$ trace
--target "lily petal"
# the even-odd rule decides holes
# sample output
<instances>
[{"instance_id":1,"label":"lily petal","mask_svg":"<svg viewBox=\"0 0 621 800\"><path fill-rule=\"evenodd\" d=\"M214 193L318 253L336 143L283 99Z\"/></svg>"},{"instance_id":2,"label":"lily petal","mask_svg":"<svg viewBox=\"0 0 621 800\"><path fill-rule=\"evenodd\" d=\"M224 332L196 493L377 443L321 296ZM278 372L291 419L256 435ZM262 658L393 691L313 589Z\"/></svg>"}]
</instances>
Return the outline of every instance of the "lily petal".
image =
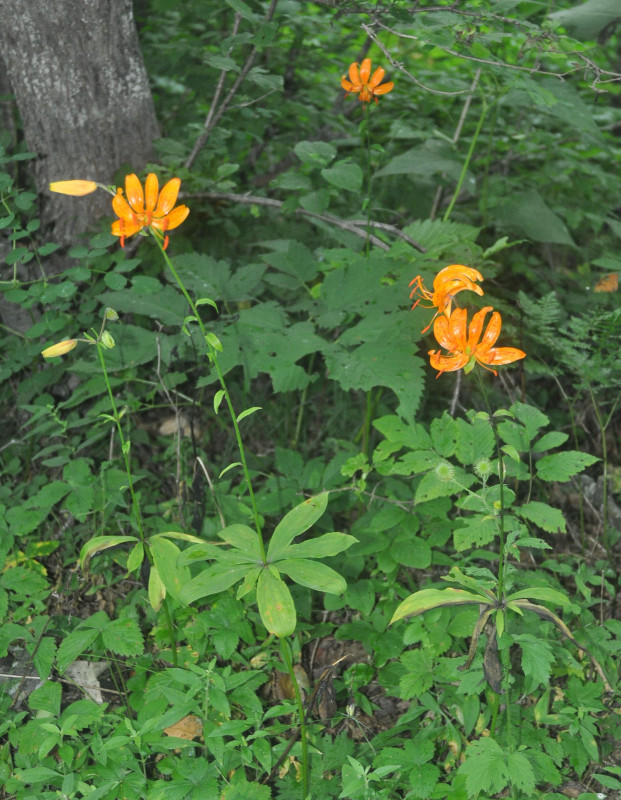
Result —
<instances>
[{"instance_id":1,"label":"lily petal","mask_svg":"<svg viewBox=\"0 0 621 800\"><path fill-rule=\"evenodd\" d=\"M180 178L173 178L165 184L161 191L154 213L154 217L162 217L168 214L173 208L176 202L181 182Z\"/></svg>"},{"instance_id":2,"label":"lily petal","mask_svg":"<svg viewBox=\"0 0 621 800\"><path fill-rule=\"evenodd\" d=\"M378 67L373 73L373 74L368 82L368 84L371 89L375 89L382 81L385 74L385 68Z\"/></svg>"},{"instance_id":3,"label":"lily petal","mask_svg":"<svg viewBox=\"0 0 621 800\"><path fill-rule=\"evenodd\" d=\"M145 183L145 209L147 214L152 214L158 200L158 188L159 188L157 176L153 173L149 173Z\"/></svg>"},{"instance_id":4,"label":"lily petal","mask_svg":"<svg viewBox=\"0 0 621 800\"><path fill-rule=\"evenodd\" d=\"M184 205L180 205L174 209L171 213L164 217L160 218L154 218L151 227L161 231L167 231L172 230L182 224L190 213L190 209Z\"/></svg>"},{"instance_id":5,"label":"lily petal","mask_svg":"<svg viewBox=\"0 0 621 800\"><path fill-rule=\"evenodd\" d=\"M365 58L362 62L360 66L359 73L360 83L364 85L368 84L371 70L371 63L372 63L370 58Z\"/></svg>"},{"instance_id":6,"label":"lily petal","mask_svg":"<svg viewBox=\"0 0 621 800\"><path fill-rule=\"evenodd\" d=\"M350 66L348 71L351 82L357 87L361 87L361 80L357 62L353 62Z\"/></svg>"},{"instance_id":7,"label":"lily petal","mask_svg":"<svg viewBox=\"0 0 621 800\"><path fill-rule=\"evenodd\" d=\"M115 213L122 219L133 224L135 223L136 215L122 194L120 188L112 200L112 207Z\"/></svg>"},{"instance_id":8,"label":"lily petal","mask_svg":"<svg viewBox=\"0 0 621 800\"><path fill-rule=\"evenodd\" d=\"M394 82L388 82L373 89L373 95L381 95L390 92L394 87Z\"/></svg>"},{"instance_id":9,"label":"lily petal","mask_svg":"<svg viewBox=\"0 0 621 800\"><path fill-rule=\"evenodd\" d=\"M136 213L144 213L144 194L141 182L135 174L126 175L125 186L127 200L129 204Z\"/></svg>"}]
</instances>

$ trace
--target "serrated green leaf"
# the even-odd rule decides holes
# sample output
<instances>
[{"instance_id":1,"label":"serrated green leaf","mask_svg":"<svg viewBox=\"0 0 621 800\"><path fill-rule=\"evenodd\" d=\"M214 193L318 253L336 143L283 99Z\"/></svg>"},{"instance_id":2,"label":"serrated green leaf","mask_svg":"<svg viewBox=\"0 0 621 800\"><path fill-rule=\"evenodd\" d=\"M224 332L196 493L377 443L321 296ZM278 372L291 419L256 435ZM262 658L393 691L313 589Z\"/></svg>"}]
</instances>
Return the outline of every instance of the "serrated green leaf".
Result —
<instances>
[{"instance_id":1,"label":"serrated green leaf","mask_svg":"<svg viewBox=\"0 0 621 800\"><path fill-rule=\"evenodd\" d=\"M322 169L321 174L329 183L341 189L354 192L359 192L362 186L363 174L362 169L357 163L345 160L341 160L335 163L333 167Z\"/></svg>"},{"instance_id":2,"label":"serrated green leaf","mask_svg":"<svg viewBox=\"0 0 621 800\"><path fill-rule=\"evenodd\" d=\"M56 652L56 645L54 640L50 637L44 637L39 640L38 646L28 649L32 652L33 664L41 680L47 680L51 672Z\"/></svg>"},{"instance_id":3,"label":"serrated green leaf","mask_svg":"<svg viewBox=\"0 0 621 800\"><path fill-rule=\"evenodd\" d=\"M568 438L568 434L558 431L554 431L545 434L533 444L532 451L538 453L553 449L560 446L566 442Z\"/></svg>"},{"instance_id":4,"label":"serrated green leaf","mask_svg":"<svg viewBox=\"0 0 621 800\"><path fill-rule=\"evenodd\" d=\"M433 670L433 655L427 650L417 649L406 652L402 655L400 661L406 667L407 673L401 677L399 684L399 694L402 699L407 700L418 697L425 692L432 686L434 681Z\"/></svg>"},{"instance_id":5,"label":"serrated green leaf","mask_svg":"<svg viewBox=\"0 0 621 800\"><path fill-rule=\"evenodd\" d=\"M590 466L600 460L599 458L590 454L577 451L567 451L542 457L536 463L537 476L541 479L546 481L565 482L575 475L583 471L586 467Z\"/></svg>"},{"instance_id":6,"label":"serrated green leaf","mask_svg":"<svg viewBox=\"0 0 621 800\"><path fill-rule=\"evenodd\" d=\"M515 509L515 513L519 516L532 522L539 527L544 530L551 533L566 533L566 523L563 515L561 511L545 503L537 501L531 501L518 508Z\"/></svg>"},{"instance_id":7,"label":"serrated green leaf","mask_svg":"<svg viewBox=\"0 0 621 800\"><path fill-rule=\"evenodd\" d=\"M96 629L84 629L82 628L72 632L64 637L57 651L57 668L59 673L64 673L68 666L72 663L93 644L99 635L100 631Z\"/></svg>"},{"instance_id":8,"label":"serrated green leaf","mask_svg":"<svg viewBox=\"0 0 621 800\"><path fill-rule=\"evenodd\" d=\"M135 620L127 618L112 620L102 634L105 646L115 654L123 656L138 656L142 654L144 650L144 643L141 631Z\"/></svg>"},{"instance_id":9,"label":"serrated green leaf","mask_svg":"<svg viewBox=\"0 0 621 800\"><path fill-rule=\"evenodd\" d=\"M473 798L484 790L487 794L495 794L503 790L509 783L509 772L505 758L505 753L495 739L485 737L474 742L466 749L466 761L459 766L458 774L466 776L466 788L469 798Z\"/></svg>"},{"instance_id":10,"label":"serrated green leaf","mask_svg":"<svg viewBox=\"0 0 621 800\"><path fill-rule=\"evenodd\" d=\"M551 668L555 658L550 647L546 641L540 637L536 637L530 634L520 634L513 637L522 649L522 669L525 675L529 679L528 692L532 692L538 686L549 687Z\"/></svg>"}]
</instances>

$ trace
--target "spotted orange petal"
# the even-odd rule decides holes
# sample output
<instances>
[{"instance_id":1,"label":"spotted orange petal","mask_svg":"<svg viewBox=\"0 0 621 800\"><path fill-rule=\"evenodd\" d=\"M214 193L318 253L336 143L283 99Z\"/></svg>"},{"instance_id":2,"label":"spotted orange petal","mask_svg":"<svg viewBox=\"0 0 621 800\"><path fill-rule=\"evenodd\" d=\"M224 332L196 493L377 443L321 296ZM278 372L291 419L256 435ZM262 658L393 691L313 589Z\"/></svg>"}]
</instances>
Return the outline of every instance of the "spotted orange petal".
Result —
<instances>
[{"instance_id":1,"label":"spotted orange petal","mask_svg":"<svg viewBox=\"0 0 621 800\"><path fill-rule=\"evenodd\" d=\"M151 227L155 228L162 231L167 231L172 230L182 224L190 213L190 209L184 205L180 205L174 209L171 213L164 217L160 218L154 218L152 222Z\"/></svg>"},{"instance_id":2,"label":"spotted orange petal","mask_svg":"<svg viewBox=\"0 0 621 800\"><path fill-rule=\"evenodd\" d=\"M144 213L144 194L141 182L135 174L126 175L125 186L127 200L129 204L136 213Z\"/></svg>"},{"instance_id":3,"label":"spotted orange petal","mask_svg":"<svg viewBox=\"0 0 621 800\"><path fill-rule=\"evenodd\" d=\"M134 223L136 215L126 200L121 193L120 188L112 200L112 206L114 211L120 218L132 223Z\"/></svg>"}]
</instances>

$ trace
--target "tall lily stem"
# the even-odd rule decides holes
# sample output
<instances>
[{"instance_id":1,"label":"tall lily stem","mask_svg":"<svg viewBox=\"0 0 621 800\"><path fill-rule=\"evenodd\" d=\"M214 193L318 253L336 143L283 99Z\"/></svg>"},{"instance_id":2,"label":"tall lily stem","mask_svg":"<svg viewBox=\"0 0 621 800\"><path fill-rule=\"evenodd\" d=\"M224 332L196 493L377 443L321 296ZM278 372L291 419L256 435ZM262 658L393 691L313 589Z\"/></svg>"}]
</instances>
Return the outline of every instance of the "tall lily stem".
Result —
<instances>
[{"instance_id":1,"label":"tall lily stem","mask_svg":"<svg viewBox=\"0 0 621 800\"><path fill-rule=\"evenodd\" d=\"M121 445L121 450L123 457L134 516L141 541L145 543L145 535L139 503L135 491L131 469L130 454L131 441L125 437L121 423L122 414L119 413L110 382L106 366L104 354L104 346L98 338L96 345L104 379L106 386L112 410L112 418L115 424ZM165 597L162 604L168 632L174 666L178 665L178 654L175 634L167 598ZM145 547L145 552L152 568L153 560L149 548Z\"/></svg>"},{"instance_id":2,"label":"tall lily stem","mask_svg":"<svg viewBox=\"0 0 621 800\"><path fill-rule=\"evenodd\" d=\"M171 260L168 256L159 237L154 234L154 238L171 273L190 308L194 318L199 327L208 352L209 358L215 369L229 412L232 422L245 481L251 504L255 526L258 535L263 561L267 558L262 538L260 521L253 488L237 417L225 379L219 363L217 352L203 323L196 304L189 294Z\"/></svg>"},{"instance_id":3,"label":"tall lily stem","mask_svg":"<svg viewBox=\"0 0 621 800\"><path fill-rule=\"evenodd\" d=\"M497 580L497 595L499 603L503 605L506 561L505 544L504 513L504 480L505 476L504 461L495 421L483 379L480 370L477 370L477 375L486 407L494 439L498 461L499 503L497 526L499 537L499 562ZM510 667L508 650L504 649L501 651L505 688L505 702L507 729L506 735L508 748L512 750L510 683L509 684ZM503 634L506 630L506 616L503 625ZM497 613L504 614L502 607Z\"/></svg>"},{"instance_id":4,"label":"tall lily stem","mask_svg":"<svg viewBox=\"0 0 621 800\"><path fill-rule=\"evenodd\" d=\"M487 102L483 98L483 106L470 146L459 177L454 193L448 206L443 218L444 222L448 221L452 212L454 206L458 198L469 167L474 154L477 143L487 114L488 108Z\"/></svg>"},{"instance_id":5,"label":"tall lily stem","mask_svg":"<svg viewBox=\"0 0 621 800\"><path fill-rule=\"evenodd\" d=\"M280 638L280 650L282 659L290 679L294 692L294 696L298 711L300 730L300 737L302 752L302 760L301 764L302 774L302 800L306 800L309 796L308 748L305 712L302 701L299 685L293 667L292 653L289 643L286 639Z\"/></svg>"}]
</instances>

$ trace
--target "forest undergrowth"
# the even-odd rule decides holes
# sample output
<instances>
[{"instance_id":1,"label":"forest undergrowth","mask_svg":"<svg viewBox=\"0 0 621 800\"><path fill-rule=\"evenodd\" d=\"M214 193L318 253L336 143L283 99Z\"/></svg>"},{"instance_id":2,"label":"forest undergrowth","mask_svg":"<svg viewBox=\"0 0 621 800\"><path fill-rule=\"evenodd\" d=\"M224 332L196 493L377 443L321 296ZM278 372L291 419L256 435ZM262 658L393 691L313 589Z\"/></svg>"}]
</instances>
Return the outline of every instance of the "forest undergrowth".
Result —
<instances>
[{"instance_id":1,"label":"forest undergrowth","mask_svg":"<svg viewBox=\"0 0 621 800\"><path fill-rule=\"evenodd\" d=\"M138 33L162 131L151 164L126 166L104 184L80 174L59 175L46 191L64 196L68 216L93 193L110 193L109 211L67 249L47 239L30 168L36 158L19 132L0 131L0 245L3 249L0 480L0 796L9 800L330 800L490 800L621 798L620 594L621 530L619 249L621 194L615 168L621 161L621 50L616 9L604 0L584 2L332 3L191 0L176 9L163 0L136 2Z\"/></svg>"}]
</instances>

